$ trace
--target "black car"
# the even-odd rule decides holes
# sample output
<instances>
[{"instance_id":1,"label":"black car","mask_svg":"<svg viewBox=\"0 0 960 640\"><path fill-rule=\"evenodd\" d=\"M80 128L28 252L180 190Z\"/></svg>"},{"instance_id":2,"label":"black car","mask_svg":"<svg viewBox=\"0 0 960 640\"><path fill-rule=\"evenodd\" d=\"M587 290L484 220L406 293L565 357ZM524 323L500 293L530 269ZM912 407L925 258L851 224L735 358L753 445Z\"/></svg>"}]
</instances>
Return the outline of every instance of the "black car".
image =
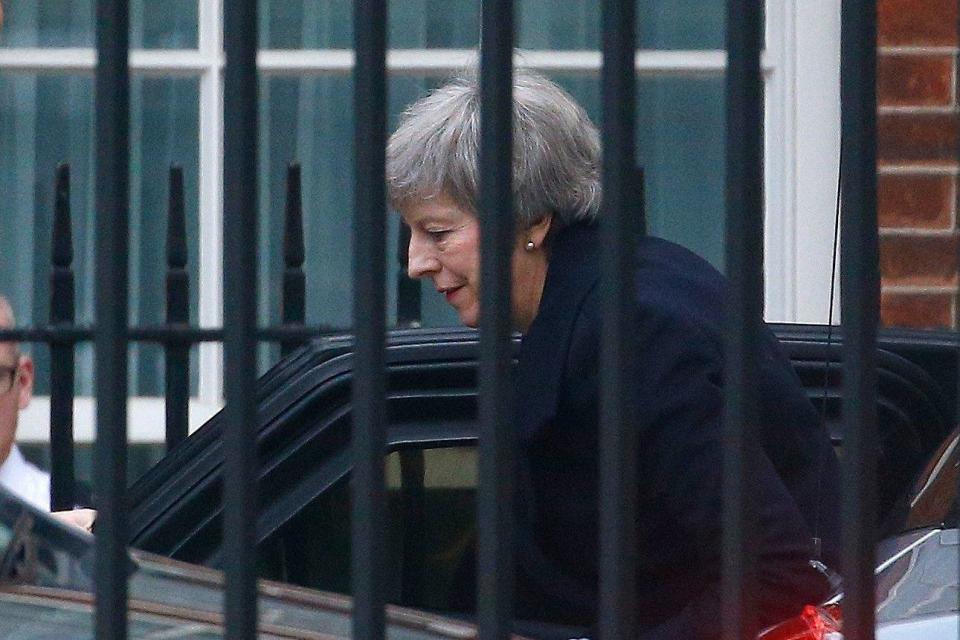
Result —
<instances>
[{"instance_id":1,"label":"black car","mask_svg":"<svg viewBox=\"0 0 960 640\"><path fill-rule=\"evenodd\" d=\"M473 560L475 531L474 505L477 476L477 372L478 334L468 329L394 331L387 342L388 420L386 462L390 583L388 601L431 611L468 611L472 604L463 576ZM256 527L261 577L319 589L349 594L350 532L349 498L352 358L349 336L321 338L280 362L260 380L258 447L260 502ZM957 347L951 335L925 331L890 330L881 333L878 350L878 378L880 538L909 535L909 529L956 528L955 489L944 499L952 507L917 516L914 483L956 425ZM216 415L137 482L130 490L131 545L160 555L218 568L220 564L223 413ZM842 456L843 440L840 418L841 337L821 326L782 325L774 328ZM880 546L881 560L896 554ZM904 544L886 543L902 552Z\"/></svg>"}]
</instances>

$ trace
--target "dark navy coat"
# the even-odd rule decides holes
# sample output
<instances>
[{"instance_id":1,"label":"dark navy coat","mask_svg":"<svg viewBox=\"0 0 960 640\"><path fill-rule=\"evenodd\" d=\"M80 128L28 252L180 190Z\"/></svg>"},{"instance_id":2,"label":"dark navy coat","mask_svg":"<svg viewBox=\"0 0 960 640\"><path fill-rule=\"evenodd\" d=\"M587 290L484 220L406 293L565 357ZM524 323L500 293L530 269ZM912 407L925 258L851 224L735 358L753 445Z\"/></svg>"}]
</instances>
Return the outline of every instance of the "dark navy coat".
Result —
<instances>
[{"instance_id":1,"label":"dark navy coat","mask_svg":"<svg viewBox=\"0 0 960 640\"><path fill-rule=\"evenodd\" d=\"M708 638L720 632L722 398L726 281L710 264L678 245L652 237L638 240L634 283L637 300L635 324L640 355L630 376L640 404L635 427L639 431L637 615L645 638ZM602 313L599 254L602 249L596 225L577 224L560 232L552 244L547 277L538 314L522 341L517 372L517 423L521 443L518 540L518 617L590 626L595 623L598 567L598 412ZM759 568L762 587L758 612L766 625L798 613L803 604L821 601L829 589L822 575L810 567L814 529L823 541L823 561L836 567L839 540L837 463L830 442L791 365L772 334L764 328L760 379L762 458L754 480L759 500Z\"/></svg>"}]
</instances>

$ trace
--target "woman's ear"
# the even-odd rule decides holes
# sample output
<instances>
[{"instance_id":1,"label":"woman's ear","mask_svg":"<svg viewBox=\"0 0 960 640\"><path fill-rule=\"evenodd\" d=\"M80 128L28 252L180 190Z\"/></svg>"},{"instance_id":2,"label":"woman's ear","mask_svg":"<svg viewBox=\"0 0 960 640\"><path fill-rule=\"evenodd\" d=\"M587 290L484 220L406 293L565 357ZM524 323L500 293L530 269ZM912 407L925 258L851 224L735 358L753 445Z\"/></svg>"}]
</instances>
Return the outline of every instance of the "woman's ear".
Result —
<instances>
[{"instance_id":1,"label":"woman's ear","mask_svg":"<svg viewBox=\"0 0 960 640\"><path fill-rule=\"evenodd\" d=\"M541 219L529 227L526 231L524 237L524 242L533 242L535 247L539 248L542 247L551 227L553 214L547 214Z\"/></svg>"}]
</instances>

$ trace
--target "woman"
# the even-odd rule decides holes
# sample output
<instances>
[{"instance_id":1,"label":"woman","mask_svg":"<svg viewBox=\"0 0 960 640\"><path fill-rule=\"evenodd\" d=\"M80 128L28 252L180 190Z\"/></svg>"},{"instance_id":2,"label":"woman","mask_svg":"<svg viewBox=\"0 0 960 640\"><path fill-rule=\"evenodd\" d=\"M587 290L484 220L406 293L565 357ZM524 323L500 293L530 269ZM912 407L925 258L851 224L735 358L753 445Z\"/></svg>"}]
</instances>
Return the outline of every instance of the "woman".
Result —
<instances>
[{"instance_id":1,"label":"woman","mask_svg":"<svg viewBox=\"0 0 960 640\"><path fill-rule=\"evenodd\" d=\"M518 617L589 626L596 621L598 488L597 449L601 315L598 216L600 197L598 133L581 107L554 83L532 72L517 71L514 82L514 205L517 231L512 260L512 305L514 326L523 336L517 372L517 427L521 443L518 528ZM639 432L637 615L646 637L701 638L717 635L720 605L721 457L724 279L709 264L678 246L654 237L637 241L635 322L640 348L634 379L640 410L635 427ZM477 218L479 122L479 91L475 78L456 78L412 105L404 114L386 149L389 201L410 228L409 276L430 279L467 326L476 326L479 316L479 223ZM767 331L761 357L762 440L764 455L757 473L761 601L757 608L763 624L773 624L828 594L826 579L811 564L814 537L823 540L822 559L828 564L835 562L839 528L836 515L837 468L831 445L790 364Z\"/></svg>"}]
</instances>

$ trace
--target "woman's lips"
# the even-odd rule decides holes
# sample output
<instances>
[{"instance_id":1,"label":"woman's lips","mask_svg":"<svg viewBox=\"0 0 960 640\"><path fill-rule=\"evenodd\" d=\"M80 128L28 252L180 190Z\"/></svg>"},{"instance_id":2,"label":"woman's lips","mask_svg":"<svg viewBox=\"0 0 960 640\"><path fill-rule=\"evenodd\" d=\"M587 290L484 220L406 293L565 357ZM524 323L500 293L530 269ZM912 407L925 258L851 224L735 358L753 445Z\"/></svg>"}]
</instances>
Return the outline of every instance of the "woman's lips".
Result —
<instances>
[{"instance_id":1,"label":"woman's lips","mask_svg":"<svg viewBox=\"0 0 960 640\"><path fill-rule=\"evenodd\" d=\"M447 289L446 288L443 292L446 300L449 304L453 305L453 299L462 288L462 286L453 288Z\"/></svg>"}]
</instances>

